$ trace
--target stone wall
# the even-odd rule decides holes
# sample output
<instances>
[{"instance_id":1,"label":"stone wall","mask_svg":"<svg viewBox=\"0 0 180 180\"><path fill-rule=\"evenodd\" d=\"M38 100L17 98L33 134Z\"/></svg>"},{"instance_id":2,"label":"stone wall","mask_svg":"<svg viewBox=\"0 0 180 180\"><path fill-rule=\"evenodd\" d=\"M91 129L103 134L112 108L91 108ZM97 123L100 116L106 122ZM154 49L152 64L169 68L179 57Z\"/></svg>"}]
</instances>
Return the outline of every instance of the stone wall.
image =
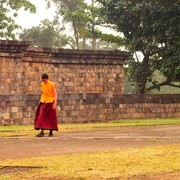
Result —
<instances>
[{"instance_id":1,"label":"stone wall","mask_svg":"<svg viewBox=\"0 0 180 180\"><path fill-rule=\"evenodd\" d=\"M127 119L162 118L176 118L180 117L180 95L176 94L177 95L129 95L106 93L79 93L75 94L59 94L58 101L57 114L59 123L77 123L100 122L107 122L112 120ZM0 106L1 110L0 117L0 125L15 124L33 124L35 113L36 108L38 104L39 99L39 95L32 95L0 95Z\"/></svg>"},{"instance_id":2,"label":"stone wall","mask_svg":"<svg viewBox=\"0 0 180 180\"><path fill-rule=\"evenodd\" d=\"M31 47L31 42L7 41L0 40L0 125L17 124L32 124L34 120L35 111L39 101L40 95L41 74L45 72L49 74L51 80L56 83L58 94L58 101L57 114L59 123L75 123L98 122L106 122L111 120L120 119L159 118L180 118L180 95L124 95L124 74L123 65L129 56L129 53L120 51L101 51L75 50L55 49L37 48Z\"/></svg>"},{"instance_id":3,"label":"stone wall","mask_svg":"<svg viewBox=\"0 0 180 180\"><path fill-rule=\"evenodd\" d=\"M1 77L0 82L1 83L0 90L0 94L36 94L40 92L41 73L49 73L50 79L56 83L57 89L59 94L68 93L106 93L108 92L124 94L124 74L123 65L125 61L129 55L127 52L117 51L99 51L77 50L52 49L42 48L33 48L29 46L28 42L6 41L0 41L0 73Z\"/></svg>"}]
</instances>

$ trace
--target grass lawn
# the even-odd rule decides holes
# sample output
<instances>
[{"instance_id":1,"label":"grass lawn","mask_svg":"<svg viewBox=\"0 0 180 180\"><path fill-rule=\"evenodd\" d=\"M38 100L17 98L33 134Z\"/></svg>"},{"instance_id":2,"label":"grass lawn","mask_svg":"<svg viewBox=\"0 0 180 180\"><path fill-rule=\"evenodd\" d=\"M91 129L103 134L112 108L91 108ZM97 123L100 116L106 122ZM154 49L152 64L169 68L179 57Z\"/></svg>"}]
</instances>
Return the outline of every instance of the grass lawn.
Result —
<instances>
[{"instance_id":1,"label":"grass lawn","mask_svg":"<svg viewBox=\"0 0 180 180\"><path fill-rule=\"evenodd\" d=\"M10 174L4 174L0 171L0 179L5 180L14 179L12 180L21 179L52 179L50 180L59 179L94 179L92 180L101 179L120 179L124 180L129 179L139 180L141 176L147 177L143 179L149 179L150 175L154 180L153 175L157 175L161 174L163 178L161 179L163 180L168 177L169 173L171 175L169 179L174 180L178 180L179 175L180 171L180 145L169 145L171 146L151 147L139 148L122 150L104 151L93 153L74 154L57 156L43 157L25 159L21 159L0 161L0 166L10 166L11 168L19 166L26 166L31 167L35 166L44 168L33 169L29 171L23 171ZM174 179L171 177L177 177Z\"/></svg>"},{"instance_id":2,"label":"grass lawn","mask_svg":"<svg viewBox=\"0 0 180 180\"><path fill-rule=\"evenodd\" d=\"M180 119L147 119L145 120L116 120L106 123L97 123L79 124L59 124L59 132L72 131L90 130L103 129L109 129L116 128L124 126L142 126L161 125L180 125ZM10 125L12 126L0 126L0 137L17 136L31 136L38 132L35 132L33 126L31 125L23 126L14 126Z\"/></svg>"},{"instance_id":3,"label":"grass lawn","mask_svg":"<svg viewBox=\"0 0 180 180\"><path fill-rule=\"evenodd\" d=\"M69 154L70 155L51 156L31 158L21 159L8 159L0 162L0 180L35 179L52 180L61 179L65 180L74 179L94 180L105 179L120 179L124 180L129 179L135 180L144 179L155 179L162 180L167 179L176 180L180 180L180 144L173 144L173 145L149 147L123 149L107 151L101 151L93 153ZM76 124L59 124L59 132L88 130L105 129L112 129L124 126L137 126L172 125L180 125L180 119L153 119L149 120L124 120L114 121L107 123ZM1 138L9 136L31 136L36 133L32 126L0 126L0 136ZM7 170L3 171L4 167L10 168Z\"/></svg>"}]
</instances>

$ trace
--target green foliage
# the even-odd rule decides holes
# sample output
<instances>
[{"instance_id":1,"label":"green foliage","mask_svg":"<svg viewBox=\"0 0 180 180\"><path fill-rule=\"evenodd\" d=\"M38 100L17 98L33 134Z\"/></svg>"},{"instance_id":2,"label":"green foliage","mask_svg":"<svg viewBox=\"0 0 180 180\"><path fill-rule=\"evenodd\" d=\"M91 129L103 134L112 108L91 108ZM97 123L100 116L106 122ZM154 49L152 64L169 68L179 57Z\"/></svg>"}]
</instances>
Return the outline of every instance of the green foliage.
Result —
<instances>
[{"instance_id":1,"label":"green foliage","mask_svg":"<svg viewBox=\"0 0 180 180\"><path fill-rule=\"evenodd\" d=\"M76 47L78 50L79 48L79 42L81 37L85 37L86 31L85 29L87 22L88 17L86 11L85 13L85 9L87 9L87 7L86 3L82 0L55 0L51 1L47 0L47 1L49 4L53 2L56 4L57 8L57 18L62 17L63 19L63 24L70 23L70 26L73 31Z\"/></svg>"},{"instance_id":2,"label":"green foliage","mask_svg":"<svg viewBox=\"0 0 180 180\"><path fill-rule=\"evenodd\" d=\"M180 12L180 8L177 0L175 2L164 0L166 1L159 0L157 4L157 9L159 10L153 10L151 15L157 18L156 23L154 23L154 25L156 40L159 44L160 48L158 50L158 54L160 58L154 63L154 64L161 73L167 78L166 82L177 81L175 82L180 81L180 59L179 61L180 53L180 39L179 32L180 26L179 22Z\"/></svg>"},{"instance_id":3,"label":"green foliage","mask_svg":"<svg viewBox=\"0 0 180 180\"><path fill-rule=\"evenodd\" d=\"M15 39L15 35L13 32L15 29L20 28L19 26L15 24L14 17L17 17L18 15L17 11L22 8L27 11L28 9L31 13L35 13L36 9L34 5L27 0L1 0L0 5L0 38L11 39Z\"/></svg>"},{"instance_id":4,"label":"green foliage","mask_svg":"<svg viewBox=\"0 0 180 180\"><path fill-rule=\"evenodd\" d=\"M101 32L98 32L98 38L104 41L106 41L110 43L115 43L117 46L118 47L125 45L124 39L122 37L110 34L106 34Z\"/></svg>"},{"instance_id":5,"label":"green foliage","mask_svg":"<svg viewBox=\"0 0 180 180\"><path fill-rule=\"evenodd\" d=\"M156 88L151 90L150 93L155 94L179 94L180 92L180 88L178 88L171 86L166 85L168 86L163 85L165 86L159 87ZM158 82L164 82L166 79L167 78L163 76L162 73L158 72L160 71L155 71L153 74L152 78L152 82L156 83L154 84L158 86ZM174 83L178 85L178 82ZM149 83L147 86L151 87L150 86Z\"/></svg>"},{"instance_id":6,"label":"green foliage","mask_svg":"<svg viewBox=\"0 0 180 180\"><path fill-rule=\"evenodd\" d=\"M165 87L165 85L160 87L158 82L162 82L166 81L166 77L165 77L158 71L154 71L153 74L152 79L148 81L150 81L150 83L147 83L147 87L152 87L152 84L157 87L146 93L153 94L179 94L180 92L180 88L175 87L167 85ZM133 93L137 92L135 84L129 82L128 75L128 69L129 68L125 67L125 93L128 94L135 94ZM178 82L174 83L177 85L178 85Z\"/></svg>"},{"instance_id":7,"label":"green foliage","mask_svg":"<svg viewBox=\"0 0 180 180\"><path fill-rule=\"evenodd\" d=\"M70 43L71 39L65 35L63 33L64 27L60 27L56 20L55 20L51 22L47 19L46 19L42 21L41 22L38 26L30 28L31 29L24 29L22 33L20 33L19 38L22 40L28 40L32 41L35 46L51 48L62 48L69 44L70 46L71 42Z\"/></svg>"},{"instance_id":8,"label":"green foliage","mask_svg":"<svg viewBox=\"0 0 180 180\"><path fill-rule=\"evenodd\" d=\"M118 49L114 42L111 42L110 38L108 38L108 42L105 38L105 34L100 33L98 26L102 24L102 18L100 15L99 10L100 10L95 1L92 0L90 5L89 6L85 0L54 0L52 1L48 0L46 1L50 4L53 2L57 7L57 16L60 20L62 18L65 25L65 26L70 24L70 29L73 33L73 36L75 44L75 48L80 49L109 49L114 48Z\"/></svg>"},{"instance_id":9,"label":"green foliage","mask_svg":"<svg viewBox=\"0 0 180 180\"><path fill-rule=\"evenodd\" d=\"M117 31L122 32L124 36L125 43L128 48L133 54L136 52L141 52L143 55L141 62L134 58L129 61L129 72L128 72L130 81L136 86L137 93L144 93L153 89L158 88L165 85L168 85L176 87L180 87L173 82L180 82L180 63L179 59L180 51L179 22L180 9L179 6L178 1L170 1L166 0L164 1L160 0L156 1L152 0L148 1L142 0L99 0L102 7L102 13L104 16L106 22L113 25ZM165 82L160 82L152 81L152 77L155 70L159 70L166 78ZM146 86L151 82L151 88Z\"/></svg>"}]
</instances>

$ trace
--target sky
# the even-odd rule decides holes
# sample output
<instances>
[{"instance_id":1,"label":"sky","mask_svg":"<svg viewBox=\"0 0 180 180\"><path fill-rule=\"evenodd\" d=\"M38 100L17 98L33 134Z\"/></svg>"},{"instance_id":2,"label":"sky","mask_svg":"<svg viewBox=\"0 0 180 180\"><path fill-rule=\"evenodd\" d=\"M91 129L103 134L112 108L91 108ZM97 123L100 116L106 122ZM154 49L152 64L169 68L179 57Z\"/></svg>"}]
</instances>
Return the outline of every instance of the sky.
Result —
<instances>
[{"instance_id":1,"label":"sky","mask_svg":"<svg viewBox=\"0 0 180 180\"><path fill-rule=\"evenodd\" d=\"M20 10L18 13L18 17L16 19L16 23L24 28L31 28L33 26L37 26L40 22L41 21L47 18L48 19L52 20L54 15L55 15L55 7L50 8L52 9L47 9L46 6L46 0L29 0L31 3L35 5L37 9L36 14L33 14L28 11ZM84 0L89 4L92 1L90 0Z\"/></svg>"},{"instance_id":2,"label":"sky","mask_svg":"<svg viewBox=\"0 0 180 180\"><path fill-rule=\"evenodd\" d=\"M24 28L31 28L33 26L37 26L42 20L47 18L51 20L55 14L55 8L47 9L46 8L46 1L44 0L28 0L36 6L37 10L36 14L33 14L28 11L21 10L18 12L18 16L15 21L16 21L16 23Z\"/></svg>"},{"instance_id":3,"label":"sky","mask_svg":"<svg viewBox=\"0 0 180 180\"><path fill-rule=\"evenodd\" d=\"M31 3L35 5L37 9L35 14L31 13L28 11L26 11L22 10L18 11L18 16L15 20L17 24L21 26L23 28L28 29L32 27L33 26L38 26L41 21L47 18L47 19L52 20L55 14L55 12L56 6L50 8L52 9L47 9L46 6L46 0L29 0ZM102 32L111 34L112 32L115 35L117 35L117 33L113 31L108 28L102 28L102 27L100 28ZM84 0L87 2L85 3L91 4L91 0ZM17 30L17 35L19 31L21 31L22 30Z\"/></svg>"}]
</instances>

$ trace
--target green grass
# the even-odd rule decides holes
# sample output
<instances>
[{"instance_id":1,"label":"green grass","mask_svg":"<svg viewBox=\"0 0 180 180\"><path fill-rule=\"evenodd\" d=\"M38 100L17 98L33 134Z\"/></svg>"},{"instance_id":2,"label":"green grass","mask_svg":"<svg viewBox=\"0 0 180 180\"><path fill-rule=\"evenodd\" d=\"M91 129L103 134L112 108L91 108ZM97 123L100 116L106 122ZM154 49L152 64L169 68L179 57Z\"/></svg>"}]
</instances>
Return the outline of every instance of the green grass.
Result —
<instances>
[{"instance_id":1,"label":"green grass","mask_svg":"<svg viewBox=\"0 0 180 180\"><path fill-rule=\"evenodd\" d=\"M151 177L151 179L160 179L157 177L152 176L154 175L163 174L163 177L168 177L169 172L175 178L169 177L169 179L178 179L180 171L180 144L174 144L174 145L154 147L134 148L126 149L122 150L104 151L92 153L75 154L55 156L20 159L8 159L0 162L0 167L9 166L13 169L13 167L20 167L24 166L33 167L35 166L44 168L33 169L29 171L13 172L6 174L0 171L0 180L33 179L48 179L52 180L57 179L95 179L142 179L141 175L145 179ZM171 125L180 125L180 119L153 119L147 120L119 120L106 123L73 124L59 124L59 133L67 131L95 130L100 129L112 129L127 126L138 126ZM35 135L37 133L32 126L0 126L0 137L29 136Z\"/></svg>"},{"instance_id":2,"label":"green grass","mask_svg":"<svg viewBox=\"0 0 180 180\"><path fill-rule=\"evenodd\" d=\"M161 125L176 125L180 124L180 119L147 119L145 120L115 120L111 122L105 123L97 123L79 124L59 124L59 132L71 131L75 131L90 130L104 129L108 130L109 129L122 127L127 126L142 126ZM0 126L0 137L17 136L31 136L36 134L37 133L34 129L32 125L30 126Z\"/></svg>"},{"instance_id":3,"label":"green grass","mask_svg":"<svg viewBox=\"0 0 180 180\"><path fill-rule=\"evenodd\" d=\"M0 173L1 180L10 179L16 180L17 179L54 179L93 179L130 179L136 177L135 179L141 179L137 178L142 175L147 177L163 173L163 176L167 178L168 173L171 173L171 175L178 175L180 171L180 145L170 145L168 146L139 148L122 150L104 151L93 153L74 154L57 156L43 157L23 159L19 159L0 161L0 166L11 166L12 168L15 166L27 166L31 167L35 166L46 167L41 169L35 169L28 172L18 172L6 175L2 173ZM173 179L172 176L168 179Z\"/></svg>"},{"instance_id":4,"label":"green grass","mask_svg":"<svg viewBox=\"0 0 180 180\"><path fill-rule=\"evenodd\" d=\"M171 124L180 124L180 119L176 118L178 119L153 119L137 120L115 120L111 122L115 123L119 123L133 125L137 126L138 125L156 125Z\"/></svg>"}]
</instances>

